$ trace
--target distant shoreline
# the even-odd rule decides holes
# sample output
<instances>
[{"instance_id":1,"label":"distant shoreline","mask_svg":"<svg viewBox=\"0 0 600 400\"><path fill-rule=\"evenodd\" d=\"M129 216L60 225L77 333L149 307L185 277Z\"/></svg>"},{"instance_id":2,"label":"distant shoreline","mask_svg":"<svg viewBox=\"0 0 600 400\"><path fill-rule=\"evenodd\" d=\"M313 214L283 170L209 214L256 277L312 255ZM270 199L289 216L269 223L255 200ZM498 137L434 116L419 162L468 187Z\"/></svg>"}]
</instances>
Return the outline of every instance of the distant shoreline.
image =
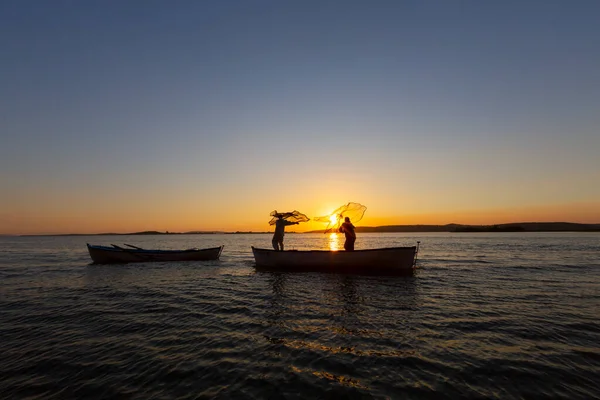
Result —
<instances>
[{"instance_id":1,"label":"distant shoreline","mask_svg":"<svg viewBox=\"0 0 600 400\"><path fill-rule=\"evenodd\" d=\"M61 234L34 234L12 235L1 235L4 236L35 237L50 236L121 236L142 235L140 236L149 235L203 235L226 234L259 234L272 233L272 231L259 232L247 231L234 231L236 232L222 231L198 232L194 231L190 232L171 232L149 231L145 231L143 232L121 233L85 233L81 234L77 233ZM285 232L293 234L297 232Z\"/></svg>"},{"instance_id":2,"label":"distant shoreline","mask_svg":"<svg viewBox=\"0 0 600 400\"><path fill-rule=\"evenodd\" d=\"M481 232L600 232L600 224L589 224L562 222L524 222L522 223L516 223L485 225L448 224L444 225L392 225L372 227L365 227L357 226L356 231L360 233L428 232L451 232L458 233ZM7 237L13 236L24 237L59 236L115 236L138 235L203 235L226 234L265 234L272 233L272 231L202 231L177 232L142 231L143 232L121 233L95 233L80 234L76 233L64 234L34 234L12 235L4 234L0 236ZM315 230L306 232L285 232L291 234L314 233L322 233L326 230Z\"/></svg>"}]
</instances>

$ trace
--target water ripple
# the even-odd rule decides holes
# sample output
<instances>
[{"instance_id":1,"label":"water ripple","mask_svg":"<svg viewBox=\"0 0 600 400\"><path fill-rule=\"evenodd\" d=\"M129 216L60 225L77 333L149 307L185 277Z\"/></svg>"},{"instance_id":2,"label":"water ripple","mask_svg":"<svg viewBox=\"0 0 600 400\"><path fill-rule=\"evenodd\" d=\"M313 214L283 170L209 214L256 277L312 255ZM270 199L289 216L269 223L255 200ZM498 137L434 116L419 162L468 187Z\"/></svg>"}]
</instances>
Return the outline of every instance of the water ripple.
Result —
<instances>
[{"instance_id":1,"label":"water ripple","mask_svg":"<svg viewBox=\"0 0 600 400\"><path fill-rule=\"evenodd\" d=\"M139 264L114 267L89 265L77 238L41 241L32 248L27 238L10 240L10 261L2 261L0 295L0 398L121 398L125 399L220 398L509 398L586 399L600 397L600 349L600 324L596 316L600 305L600 265L592 258L600 249L596 236L492 236L423 235L420 269L414 276L389 278L335 275L255 273L248 247L263 238L259 235L216 236L208 239L231 249L219 262ZM385 247L408 239L405 235L362 236L366 247ZM304 235L295 239L297 248L317 248L327 242L319 235ZM161 247L194 247L198 238L182 236Z\"/></svg>"}]
</instances>

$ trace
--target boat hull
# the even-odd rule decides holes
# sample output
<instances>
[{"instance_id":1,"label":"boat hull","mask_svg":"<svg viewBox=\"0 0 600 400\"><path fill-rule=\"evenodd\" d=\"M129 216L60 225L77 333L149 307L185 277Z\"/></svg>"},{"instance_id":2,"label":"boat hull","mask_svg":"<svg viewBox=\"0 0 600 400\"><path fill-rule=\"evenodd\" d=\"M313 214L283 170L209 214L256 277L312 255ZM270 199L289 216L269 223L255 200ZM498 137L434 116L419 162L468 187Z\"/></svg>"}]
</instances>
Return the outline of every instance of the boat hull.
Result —
<instances>
[{"instance_id":1,"label":"boat hull","mask_svg":"<svg viewBox=\"0 0 600 400\"><path fill-rule=\"evenodd\" d=\"M411 274L414 270L417 252L417 246L410 247L400 247L347 251L328 251L318 250L300 251L296 250L286 251L278 251L266 249L252 248L256 264L256 269L261 270L293 271L295 272L311 271L339 273L386 275Z\"/></svg>"},{"instance_id":2,"label":"boat hull","mask_svg":"<svg viewBox=\"0 0 600 400\"><path fill-rule=\"evenodd\" d=\"M179 250L153 250L131 249L126 249L118 247L99 246L87 244L89 254L95 264L108 264L123 263L146 262L168 262L191 261L196 261L217 260L222 252L223 246L213 248L201 249Z\"/></svg>"}]
</instances>

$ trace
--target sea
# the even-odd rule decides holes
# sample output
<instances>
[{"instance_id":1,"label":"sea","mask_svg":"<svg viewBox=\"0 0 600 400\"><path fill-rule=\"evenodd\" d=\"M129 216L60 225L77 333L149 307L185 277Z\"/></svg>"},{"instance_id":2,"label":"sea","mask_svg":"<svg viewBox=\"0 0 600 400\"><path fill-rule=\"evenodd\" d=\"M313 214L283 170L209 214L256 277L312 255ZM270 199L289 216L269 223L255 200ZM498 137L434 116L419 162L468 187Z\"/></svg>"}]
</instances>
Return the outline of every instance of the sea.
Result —
<instances>
[{"instance_id":1,"label":"sea","mask_svg":"<svg viewBox=\"0 0 600 400\"><path fill-rule=\"evenodd\" d=\"M359 233L355 249L420 245L416 271L413 276L386 277L313 273L256 272L251 246L270 248L271 234L235 234L0 237L0 399L477 399L600 399L600 233L547 232L537 233ZM148 248L177 249L225 246L219 261L109 265L92 265L85 244L127 244ZM342 235L286 233L286 249L343 249Z\"/></svg>"}]
</instances>

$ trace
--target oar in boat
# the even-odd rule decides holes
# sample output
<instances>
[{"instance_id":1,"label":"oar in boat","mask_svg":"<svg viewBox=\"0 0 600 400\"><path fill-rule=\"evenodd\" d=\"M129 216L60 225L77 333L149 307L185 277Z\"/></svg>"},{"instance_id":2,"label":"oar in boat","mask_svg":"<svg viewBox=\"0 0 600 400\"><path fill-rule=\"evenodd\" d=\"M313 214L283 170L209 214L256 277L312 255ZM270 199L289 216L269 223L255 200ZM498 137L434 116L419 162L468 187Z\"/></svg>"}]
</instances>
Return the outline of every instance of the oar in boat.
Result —
<instances>
[{"instance_id":1,"label":"oar in boat","mask_svg":"<svg viewBox=\"0 0 600 400\"><path fill-rule=\"evenodd\" d=\"M124 252L131 254L141 259L142 260L146 260L153 259L153 256L150 254L145 254L138 252L134 250L121 247L114 244L111 244L113 247Z\"/></svg>"},{"instance_id":2,"label":"oar in boat","mask_svg":"<svg viewBox=\"0 0 600 400\"><path fill-rule=\"evenodd\" d=\"M131 245L126 243L124 243L124 245L132 248L140 250L144 250L143 248L136 246Z\"/></svg>"}]
</instances>

